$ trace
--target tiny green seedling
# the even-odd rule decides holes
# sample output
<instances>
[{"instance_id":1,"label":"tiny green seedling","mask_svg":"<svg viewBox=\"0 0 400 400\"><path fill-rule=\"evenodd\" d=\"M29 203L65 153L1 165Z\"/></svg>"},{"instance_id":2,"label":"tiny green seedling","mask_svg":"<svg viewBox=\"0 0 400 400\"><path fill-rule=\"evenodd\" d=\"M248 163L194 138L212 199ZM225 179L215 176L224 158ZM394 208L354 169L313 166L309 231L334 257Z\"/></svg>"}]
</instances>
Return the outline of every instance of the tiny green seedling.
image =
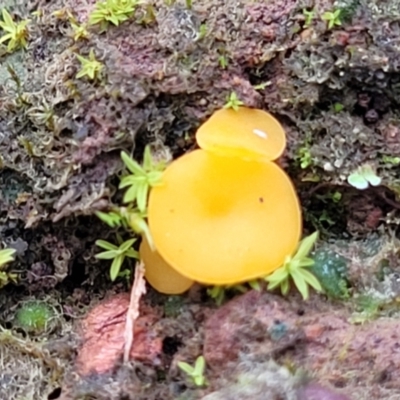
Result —
<instances>
[{"instance_id":1,"label":"tiny green seedling","mask_svg":"<svg viewBox=\"0 0 400 400\"><path fill-rule=\"evenodd\" d=\"M336 102L335 102L332 107L334 112L336 113L340 113L344 109L344 105L342 103Z\"/></svg>"},{"instance_id":2,"label":"tiny green seedling","mask_svg":"<svg viewBox=\"0 0 400 400\"><path fill-rule=\"evenodd\" d=\"M136 239L130 239L120 244L119 247L104 240L96 240L96 245L106 250L106 251L96 254L96 259L109 260L113 260L111 266L110 270L110 274L111 282L115 280L120 272L121 267L126 257L139 259L139 253L133 249L132 246L135 243Z\"/></svg>"},{"instance_id":3,"label":"tiny green seedling","mask_svg":"<svg viewBox=\"0 0 400 400\"><path fill-rule=\"evenodd\" d=\"M140 235L143 234L146 238L151 249L155 252L155 248L150 230L146 221L147 214L141 212L136 210L131 210L126 213L126 218L131 229L136 233Z\"/></svg>"},{"instance_id":4,"label":"tiny green seedling","mask_svg":"<svg viewBox=\"0 0 400 400\"><path fill-rule=\"evenodd\" d=\"M15 283L17 282L17 275L12 273L6 272L5 269L6 264L10 263L10 262L14 261L14 256L17 250L13 249L2 249L4 250L0 250L0 288L6 285L11 281Z\"/></svg>"},{"instance_id":5,"label":"tiny green seedling","mask_svg":"<svg viewBox=\"0 0 400 400\"><path fill-rule=\"evenodd\" d=\"M95 212L96 216L101 220L112 228L114 228L122 226L126 227L127 225L123 215L122 214L119 209L115 209L108 212L103 212L99 211Z\"/></svg>"},{"instance_id":6,"label":"tiny green seedling","mask_svg":"<svg viewBox=\"0 0 400 400\"><path fill-rule=\"evenodd\" d=\"M197 40L200 40L206 37L208 30L207 25L204 23L202 23L199 28L199 31L197 35Z\"/></svg>"},{"instance_id":7,"label":"tiny green seedling","mask_svg":"<svg viewBox=\"0 0 400 400\"><path fill-rule=\"evenodd\" d=\"M335 26L339 26L342 24L340 19L342 10L341 9L337 9L334 11L328 11L323 14L321 18L328 23L328 29L332 29Z\"/></svg>"},{"instance_id":8,"label":"tiny green seedling","mask_svg":"<svg viewBox=\"0 0 400 400\"><path fill-rule=\"evenodd\" d=\"M112 228L121 227L127 228L130 227L132 231L139 235L145 235L148 242L152 250L155 249L150 231L147 224L146 219L147 215L131 207L123 207L119 208L114 208L110 211L108 213L99 211L95 212L96 216Z\"/></svg>"},{"instance_id":9,"label":"tiny green seedling","mask_svg":"<svg viewBox=\"0 0 400 400\"><path fill-rule=\"evenodd\" d=\"M225 298L226 294L225 295L226 289L224 286L214 286L207 289L207 293L210 297L214 299L215 303L219 306L222 304Z\"/></svg>"},{"instance_id":10,"label":"tiny green seedling","mask_svg":"<svg viewBox=\"0 0 400 400\"><path fill-rule=\"evenodd\" d=\"M262 288L261 287L260 281L258 279L254 279L252 280L247 282L247 283L250 287L252 289L256 291L261 291Z\"/></svg>"},{"instance_id":11,"label":"tiny green seedling","mask_svg":"<svg viewBox=\"0 0 400 400\"><path fill-rule=\"evenodd\" d=\"M0 37L0 43L8 42L7 47L7 51L11 53L12 52L21 48L26 48L27 46L28 33L27 26L30 20L23 20L18 23L16 23L6 9L3 9L2 14L3 21L0 21L0 27L6 34Z\"/></svg>"},{"instance_id":12,"label":"tiny green seedling","mask_svg":"<svg viewBox=\"0 0 400 400\"><path fill-rule=\"evenodd\" d=\"M306 143L306 144L299 148L297 158L301 169L305 169L312 165L313 161L312 157L308 143Z\"/></svg>"},{"instance_id":13,"label":"tiny green seedling","mask_svg":"<svg viewBox=\"0 0 400 400\"><path fill-rule=\"evenodd\" d=\"M400 157L396 157L385 155L382 156L382 161L383 163L391 165L396 166L400 164Z\"/></svg>"},{"instance_id":14,"label":"tiny green seedling","mask_svg":"<svg viewBox=\"0 0 400 400\"><path fill-rule=\"evenodd\" d=\"M310 28L313 19L315 15L315 10L311 10L309 11L305 9L303 10L303 14L305 18L304 27L308 28L309 26Z\"/></svg>"},{"instance_id":15,"label":"tiny green seedling","mask_svg":"<svg viewBox=\"0 0 400 400\"><path fill-rule=\"evenodd\" d=\"M95 5L95 9L90 13L89 18L89 25L95 25L100 24L101 30L102 32L105 31L110 23L117 26L126 21L134 14L136 7L140 4L140 0L105 0L103 1L98 1Z\"/></svg>"},{"instance_id":16,"label":"tiny green seedling","mask_svg":"<svg viewBox=\"0 0 400 400\"><path fill-rule=\"evenodd\" d=\"M253 85L253 88L256 90L263 90L267 87L271 85L272 82L271 81L267 81L256 85Z\"/></svg>"},{"instance_id":17,"label":"tiny green seedling","mask_svg":"<svg viewBox=\"0 0 400 400\"><path fill-rule=\"evenodd\" d=\"M128 269L123 269L125 270L120 271L117 277L126 279L129 284L131 281L132 271Z\"/></svg>"},{"instance_id":18,"label":"tiny green seedling","mask_svg":"<svg viewBox=\"0 0 400 400\"><path fill-rule=\"evenodd\" d=\"M342 193L338 191L334 191L331 196L332 201L335 203L339 203L341 201L342 197Z\"/></svg>"},{"instance_id":19,"label":"tiny green seedling","mask_svg":"<svg viewBox=\"0 0 400 400\"><path fill-rule=\"evenodd\" d=\"M314 264L314 260L308 257L309 254L318 237L318 232L316 232L311 235L303 239L300 243L297 251L294 256L288 256L282 266L264 279L269 283L268 290L272 290L279 286L283 295L285 295L289 292L290 284L289 280L292 279L295 285L301 294L304 300L307 300L309 296L309 286L313 287L316 291L321 292L323 290L318 280L311 272L306 269Z\"/></svg>"},{"instance_id":20,"label":"tiny green seedling","mask_svg":"<svg viewBox=\"0 0 400 400\"><path fill-rule=\"evenodd\" d=\"M350 323L354 324L361 325L372 320L376 319L381 311L384 305L384 301L381 299L375 298L371 296L367 295L361 295L355 298L357 307L357 311L353 313L350 319Z\"/></svg>"},{"instance_id":21,"label":"tiny green seedling","mask_svg":"<svg viewBox=\"0 0 400 400\"><path fill-rule=\"evenodd\" d=\"M81 39L89 39L89 33L87 29L87 23L80 25L78 20L73 14L69 8L64 7L63 9L57 10L51 14L59 19L68 21L70 23L72 30L72 34L69 35L73 37L74 41L77 41Z\"/></svg>"},{"instance_id":22,"label":"tiny green seedling","mask_svg":"<svg viewBox=\"0 0 400 400\"><path fill-rule=\"evenodd\" d=\"M207 293L210 297L214 299L215 303L219 306L223 303L226 297L226 292L230 290L236 291L240 293L245 293L247 292L247 288L243 285L231 285L227 286L214 286L207 289Z\"/></svg>"},{"instance_id":23,"label":"tiny green seedling","mask_svg":"<svg viewBox=\"0 0 400 400\"><path fill-rule=\"evenodd\" d=\"M239 107L244 105L244 103L240 100L235 92L231 92L227 99L227 101L225 105L224 106L225 109L230 109L230 108L236 111L238 111Z\"/></svg>"},{"instance_id":24,"label":"tiny green seedling","mask_svg":"<svg viewBox=\"0 0 400 400\"><path fill-rule=\"evenodd\" d=\"M33 11L31 14L33 17L40 18L43 16L43 11L39 9L40 10Z\"/></svg>"},{"instance_id":25,"label":"tiny green seedling","mask_svg":"<svg viewBox=\"0 0 400 400\"><path fill-rule=\"evenodd\" d=\"M357 169L357 170L348 176L347 180L350 185L360 190L364 190L368 188L370 184L371 186L380 186L382 179L377 176L371 165L367 164Z\"/></svg>"},{"instance_id":26,"label":"tiny green seedling","mask_svg":"<svg viewBox=\"0 0 400 400\"><path fill-rule=\"evenodd\" d=\"M7 263L14 261L14 257L16 250L14 249L2 249L4 250L0 250L0 268L4 267Z\"/></svg>"},{"instance_id":27,"label":"tiny green seedling","mask_svg":"<svg viewBox=\"0 0 400 400\"><path fill-rule=\"evenodd\" d=\"M74 41L77 41L81 39L88 39L89 35L89 33L85 25L80 25L74 21L72 21L70 22L73 32L73 37Z\"/></svg>"},{"instance_id":28,"label":"tiny green seedling","mask_svg":"<svg viewBox=\"0 0 400 400\"><path fill-rule=\"evenodd\" d=\"M104 67L102 63L97 60L96 60L93 49L91 49L89 54L89 58L87 59L80 55L76 54L76 55L82 66L79 72L77 73L76 78L81 78L85 76L92 80L98 77L103 68Z\"/></svg>"},{"instance_id":29,"label":"tiny green seedling","mask_svg":"<svg viewBox=\"0 0 400 400\"><path fill-rule=\"evenodd\" d=\"M121 156L122 160L127 168L132 173L122 178L118 189L129 187L125 193L123 199L123 203L129 203L136 202L138 210L143 213L146 211L148 194L151 187L157 186L161 184L162 172L165 168L165 164L161 162L155 163L152 158L149 146L146 146L143 159L143 166L141 166L126 153L122 151Z\"/></svg>"},{"instance_id":30,"label":"tiny green seedling","mask_svg":"<svg viewBox=\"0 0 400 400\"><path fill-rule=\"evenodd\" d=\"M226 69L228 65L228 60L227 56L223 55L221 55L218 57L218 61L219 65L222 69Z\"/></svg>"},{"instance_id":31,"label":"tiny green seedling","mask_svg":"<svg viewBox=\"0 0 400 400\"><path fill-rule=\"evenodd\" d=\"M178 366L182 371L186 373L188 377L192 380L195 385L199 387L204 386L207 384L206 379L204 375L206 365L205 360L203 356L199 356L196 360L194 367L185 362L178 362Z\"/></svg>"},{"instance_id":32,"label":"tiny green seedling","mask_svg":"<svg viewBox=\"0 0 400 400\"><path fill-rule=\"evenodd\" d=\"M247 293L248 289L245 284L235 284L237 285L218 286L214 286L207 289L207 293L210 297L214 299L216 304L219 306L223 303L226 297L226 291L232 290L241 293ZM261 286L259 280L255 279L245 283L250 286L250 288L257 291L261 291Z\"/></svg>"}]
</instances>

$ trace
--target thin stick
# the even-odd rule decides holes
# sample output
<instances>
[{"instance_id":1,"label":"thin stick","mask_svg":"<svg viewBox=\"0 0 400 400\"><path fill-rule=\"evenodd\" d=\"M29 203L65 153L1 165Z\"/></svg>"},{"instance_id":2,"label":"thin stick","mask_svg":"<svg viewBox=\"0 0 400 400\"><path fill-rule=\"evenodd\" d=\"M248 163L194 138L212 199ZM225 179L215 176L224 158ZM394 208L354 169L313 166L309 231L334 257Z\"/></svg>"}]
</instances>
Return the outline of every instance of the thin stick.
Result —
<instances>
[{"instance_id":1,"label":"thin stick","mask_svg":"<svg viewBox=\"0 0 400 400\"><path fill-rule=\"evenodd\" d=\"M133 343L134 337L134 324L136 320L140 315L139 308L140 299L142 295L146 293L146 283L144 277L145 268L143 262L141 262L136 265L135 272L134 281L131 292L130 301L127 313L125 330L124 339L125 339L123 360L125 364L128 362Z\"/></svg>"}]
</instances>

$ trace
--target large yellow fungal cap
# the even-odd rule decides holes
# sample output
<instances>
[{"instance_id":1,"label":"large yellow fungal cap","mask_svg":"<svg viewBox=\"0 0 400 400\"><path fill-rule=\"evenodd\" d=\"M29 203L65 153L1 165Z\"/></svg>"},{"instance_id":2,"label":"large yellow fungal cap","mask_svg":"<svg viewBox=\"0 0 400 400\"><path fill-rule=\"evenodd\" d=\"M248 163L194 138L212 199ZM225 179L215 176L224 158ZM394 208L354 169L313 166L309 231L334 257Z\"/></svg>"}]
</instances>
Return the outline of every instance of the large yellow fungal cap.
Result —
<instances>
[{"instance_id":1,"label":"large yellow fungal cap","mask_svg":"<svg viewBox=\"0 0 400 400\"><path fill-rule=\"evenodd\" d=\"M196 139L199 146L205 150L217 153L221 155L235 156L243 158L252 159L266 160L270 161L279 158L283 152L286 145L286 139L284 130L278 121L270 114L262 110L248 108L246 107L240 107L237 111L230 109L222 109L215 112L205 123L201 125L196 134Z\"/></svg>"},{"instance_id":2,"label":"large yellow fungal cap","mask_svg":"<svg viewBox=\"0 0 400 400\"><path fill-rule=\"evenodd\" d=\"M299 240L301 231L301 215L299 203L294 189L290 180L282 169L272 162L262 162L235 157L222 157L204 150L196 150L177 159L164 171L163 184L153 188L150 194L148 208L148 222L157 249L163 258L177 271L188 278L205 284L222 285L233 284L266 275L282 265L286 256L291 255L295 250ZM278 154L280 150L270 151L266 149L266 154ZM247 154L252 154L250 149L246 148Z\"/></svg>"}]
</instances>

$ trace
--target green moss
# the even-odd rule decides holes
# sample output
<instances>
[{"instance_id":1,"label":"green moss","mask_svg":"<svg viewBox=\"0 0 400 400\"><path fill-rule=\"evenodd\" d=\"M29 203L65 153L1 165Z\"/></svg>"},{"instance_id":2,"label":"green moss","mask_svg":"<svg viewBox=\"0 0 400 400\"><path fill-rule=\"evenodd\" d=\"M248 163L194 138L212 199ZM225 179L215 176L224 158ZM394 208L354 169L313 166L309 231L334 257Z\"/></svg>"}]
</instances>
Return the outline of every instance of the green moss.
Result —
<instances>
[{"instance_id":1,"label":"green moss","mask_svg":"<svg viewBox=\"0 0 400 400\"><path fill-rule=\"evenodd\" d=\"M340 186L332 186L328 191L314 194L309 200L308 202L304 202L303 212L305 222L309 224L314 229L319 231L323 237L340 237L347 230L346 209L346 203L343 197L343 190L338 187Z\"/></svg>"},{"instance_id":2,"label":"green moss","mask_svg":"<svg viewBox=\"0 0 400 400\"><path fill-rule=\"evenodd\" d=\"M15 318L15 324L19 327L23 329L28 332L36 333L40 333L44 331L48 328L51 321L55 316L55 312L53 308L47 304L41 301L31 301L22 305L22 306L17 312Z\"/></svg>"},{"instance_id":3,"label":"green moss","mask_svg":"<svg viewBox=\"0 0 400 400\"><path fill-rule=\"evenodd\" d=\"M347 279L348 269L347 264L348 260L342 256L331 250L325 249L318 249L313 256L314 261L314 265L310 267L310 271L316 276L329 297L337 299L345 299L349 297L348 288L348 277Z\"/></svg>"},{"instance_id":4,"label":"green moss","mask_svg":"<svg viewBox=\"0 0 400 400\"><path fill-rule=\"evenodd\" d=\"M168 297L164 303L164 312L166 317L171 318L177 317L181 312L184 301L183 297L179 296L168 296Z\"/></svg>"}]
</instances>

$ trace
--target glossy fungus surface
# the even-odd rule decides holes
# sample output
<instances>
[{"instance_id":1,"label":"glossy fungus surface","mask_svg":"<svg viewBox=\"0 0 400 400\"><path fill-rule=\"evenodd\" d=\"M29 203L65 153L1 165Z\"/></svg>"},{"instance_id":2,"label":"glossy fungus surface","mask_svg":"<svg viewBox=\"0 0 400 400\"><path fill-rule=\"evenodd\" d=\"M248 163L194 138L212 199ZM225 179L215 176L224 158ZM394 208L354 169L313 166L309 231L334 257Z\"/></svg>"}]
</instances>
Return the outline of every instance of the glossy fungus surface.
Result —
<instances>
[{"instance_id":1,"label":"glossy fungus surface","mask_svg":"<svg viewBox=\"0 0 400 400\"><path fill-rule=\"evenodd\" d=\"M144 237L139 250L141 259L145 266L145 277L149 284L160 293L169 294L181 294L188 290L192 286L193 281L183 276L168 264L160 255L157 251L152 251L147 240Z\"/></svg>"},{"instance_id":2,"label":"glossy fungus surface","mask_svg":"<svg viewBox=\"0 0 400 400\"><path fill-rule=\"evenodd\" d=\"M272 162L262 162L254 160L246 160L240 157L220 156L212 152L197 150L178 158L164 171L163 185L153 188L150 194L148 208L148 216L149 226L157 249L166 262L183 275L192 280L207 284L223 285L237 283L266 275L282 265L286 256L294 252L299 241L301 230L301 215L299 203L291 181L282 169Z\"/></svg>"},{"instance_id":3,"label":"glossy fungus surface","mask_svg":"<svg viewBox=\"0 0 400 400\"><path fill-rule=\"evenodd\" d=\"M275 160L280 157L284 150L286 145L286 138L285 133L280 123L270 114L262 110L244 107L240 107L237 111L230 109L222 109L215 112L205 123L201 125L196 134L196 139L198 144L202 149L222 155L232 156L249 159L255 159L267 161Z\"/></svg>"}]
</instances>

